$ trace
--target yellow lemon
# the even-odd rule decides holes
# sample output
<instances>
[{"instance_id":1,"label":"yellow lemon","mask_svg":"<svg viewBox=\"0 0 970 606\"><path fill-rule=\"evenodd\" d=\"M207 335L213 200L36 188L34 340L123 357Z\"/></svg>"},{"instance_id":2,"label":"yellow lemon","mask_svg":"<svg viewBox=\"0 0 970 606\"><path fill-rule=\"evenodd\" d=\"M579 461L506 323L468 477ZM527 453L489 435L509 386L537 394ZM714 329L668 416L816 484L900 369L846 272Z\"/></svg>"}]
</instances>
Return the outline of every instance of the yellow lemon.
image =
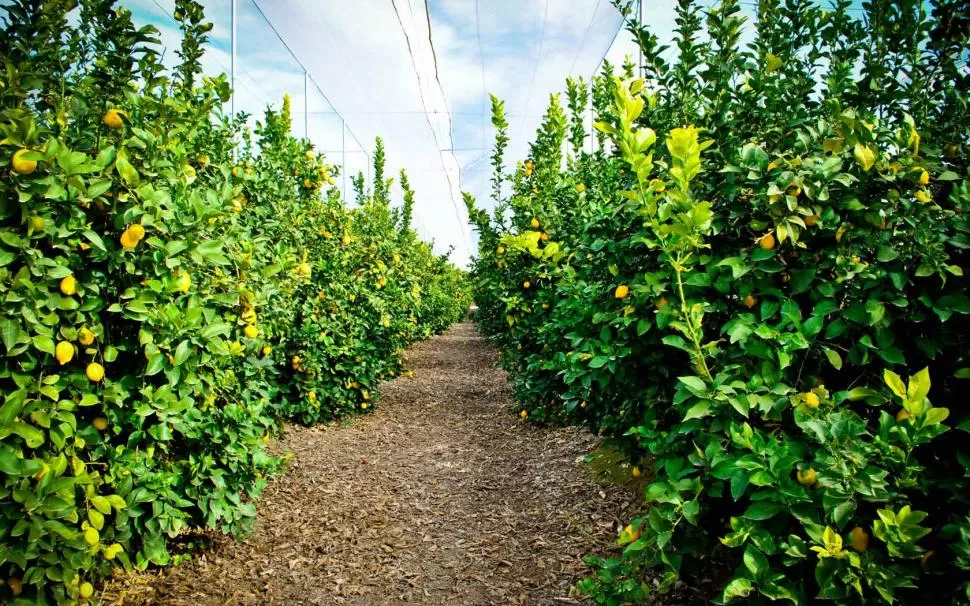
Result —
<instances>
[{"instance_id":1,"label":"yellow lemon","mask_svg":"<svg viewBox=\"0 0 970 606\"><path fill-rule=\"evenodd\" d=\"M79 336L78 339L81 344L86 346L90 345L94 342L95 338L95 334L90 330L86 327L82 327L79 332Z\"/></svg>"},{"instance_id":2,"label":"yellow lemon","mask_svg":"<svg viewBox=\"0 0 970 606\"><path fill-rule=\"evenodd\" d=\"M342 237L342 244L345 245L349 245L351 241L351 239L350 235L345 233Z\"/></svg>"},{"instance_id":3,"label":"yellow lemon","mask_svg":"<svg viewBox=\"0 0 970 606\"><path fill-rule=\"evenodd\" d=\"M64 341L57 342L55 349L55 356L60 365L66 364L72 360L74 356L74 347L70 342Z\"/></svg>"},{"instance_id":4,"label":"yellow lemon","mask_svg":"<svg viewBox=\"0 0 970 606\"><path fill-rule=\"evenodd\" d=\"M192 284L191 274L187 272L181 272L178 277L176 281L176 285L179 291L184 293L188 292Z\"/></svg>"},{"instance_id":5,"label":"yellow lemon","mask_svg":"<svg viewBox=\"0 0 970 606\"><path fill-rule=\"evenodd\" d=\"M540 223L538 219L534 218L533 217L530 224L532 229L537 229L540 227Z\"/></svg>"},{"instance_id":6,"label":"yellow lemon","mask_svg":"<svg viewBox=\"0 0 970 606\"><path fill-rule=\"evenodd\" d=\"M802 395L802 400L809 406L815 408L819 407L820 401L818 395L813 392L807 392Z\"/></svg>"},{"instance_id":7,"label":"yellow lemon","mask_svg":"<svg viewBox=\"0 0 970 606\"><path fill-rule=\"evenodd\" d=\"M924 189L916 191L915 196L920 202L927 203L931 201L932 197L930 193Z\"/></svg>"},{"instance_id":8,"label":"yellow lemon","mask_svg":"<svg viewBox=\"0 0 970 606\"><path fill-rule=\"evenodd\" d=\"M33 231L42 231L46 225L46 221L44 217L40 216L32 216L30 219L30 226Z\"/></svg>"},{"instance_id":9,"label":"yellow lemon","mask_svg":"<svg viewBox=\"0 0 970 606\"><path fill-rule=\"evenodd\" d=\"M104 431L108 426L108 422L106 418L102 417L97 417L92 420L92 424L96 429L100 431Z\"/></svg>"},{"instance_id":10,"label":"yellow lemon","mask_svg":"<svg viewBox=\"0 0 970 606\"><path fill-rule=\"evenodd\" d=\"M23 589L21 579L17 577L10 577L7 581L7 584L10 588L11 592L15 597L21 594Z\"/></svg>"},{"instance_id":11,"label":"yellow lemon","mask_svg":"<svg viewBox=\"0 0 970 606\"><path fill-rule=\"evenodd\" d=\"M520 416L523 420L528 418L528 414L526 410L522 410L520 414Z\"/></svg>"},{"instance_id":12,"label":"yellow lemon","mask_svg":"<svg viewBox=\"0 0 970 606\"><path fill-rule=\"evenodd\" d=\"M268 345L267 345L262 348L262 352L264 356L268 356L272 353L272 348Z\"/></svg>"},{"instance_id":13,"label":"yellow lemon","mask_svg":"<svg viewBox=\"0 0 970 606\"><path fill-rule=\"evenodd\" d=\"M60 289L63 294L69 296L76 294L76 279L72 275L68 275L60 281Z\"/></svg>"},{"instance_id":14,"label":"yellow lemon","mask_svg":"<svg viewBox=\"0 0 970 606\"><path fill-rule=\"evenodd\" d=\"M523 288L525 289L529 289L531 286L531 282L529 281L524 281L523 284Z\"/></svg>"},{"instance_id":15,"label":"yellow lemon","mask_svg":"<svg viewBox=\"0 0 970 606\"><path fill-rule=\"evenodd\" d=\"M640 477L641 473L641 472L638 466L634 466L631 471L631 475L635 478Z\"/></svg>"},{"instance_id":16,"label":"yellow lemon","mask_svg":"<svg viewBox=\"0 0 970 606\"><path fill-rule=\"evenodd\" d=\"M804 222L807 227L814 227L817 223L819 219L818 215L812 215L808 216L804 218Z\"/></svg>"},{"instance_id":17,"label":"yellow lemon","mask_svg":"<svg viewBox=\"0 0 970 606\"><path fill-rule=\"evenodd\" d=\"M812 468L805 470L799 470L796 475L797 477L797 481L802 485L808 487L814 486L817 482L817 472Z\"/></svg>"},{"instance_id":18,"label":"yellow lemon","mask_svg":"<svg viewBox=\"0 0 970 606\"><path fill-rule=\"evenodd\" d=\"M364 402L360 404L362 410L366 410L368 408L368 404L365 402Z\"/></svg>"},{"instance_id":19,"label":"yellow lemon","mask_svg":"<svg viewBox=\"0 0 970 606\"><path fill-rule=\"evenodd\" d=\"M923 170L920 174L918 181L920 185L924 186L928 184L930 180L930 176L926 170Z\"/></svg>"},{"instance_id":20,"label":"yellow lemon","mask_svg":"<svg viewBox=\"0 0 970 606\"><path fill-rule=\"evenodd\" d=\"M629 287L626 285L619 285L616 289L614 294L615 298L619 299L623 299L627 297L629 293Z\"/></svg>"},{"instance_id":21,"label":"yellow lemon","mask_svg":"<svg viewBox=\"0 0 970 606\"><path fill-rule=\"evenodd\" d=\"M92 546L96 545L100 541L99 531L92 527L90 527L84 530L83 537L86 543Z\"/></svg>"},{"instance_id":22,"label":"yellow lemon","mask_svg":"<svg viewBox=\"0 0 970 606\"><path fill-rule=\"evenodd\" d=\"M856 551L862 553L867 550L869 543L869 534L862 528L857 526L850 531L849 536L849 546Z\"/></svg>"},{"instance_id":23,"label":"yellow lemon","mask_svg":"<svg viewBox=\"0 0 970 606\"><path fill-rule=\"evenodd\" d=\"M33 160L29 160L22 157L30 150L24 149L20 149L13 154L11 165L13 171L21 175L28 175L34 173L37 167L37 161Z\"/></svg>"},{"instance_id":24,"label":"yellow lemon","mask_svg":"<svg viewBox=\"0 0 970 606\"><path fill-rule=\"evenodd\" d=\"M749 294L743 300L744 305L750 309L756 305L757 301L755 297Z\"/></svg>"},{"instance_id":25,"label":"yellow lemon","mask_svg":"<svg viewBox=\"0 0 970 606\"><path fill-rule=\"evenodd\" d=\"M585 191L586 188L584 184L581 183L576 186L576 188L577 192L581 193Z\"/></svg>"},{"instance_id":26,"label":"yellow lemon","mask_svg":"<svg viewBox=\"0 0 970 606\"><path fill-rule=\"evenodd\" d=\"M120 238L120 243L124 249L132 249L136 247L139 240L132 235L130 231L126 229L122 234Z\"/></svg>"},{"instance_id":27,"label":"yellow lemon","mask_svg":"<svg viewBox=\"0 0 970 606\"><path fill-rule=\"evenodd\" d=\"M768 233L759 239L758 243L761 248L765 250L771 250L775 248L776 242L775 237L773 233Z\"/></svg>"},{"instance_id":28,"label":"yellow lemon","mask_svg":"<svg viewBox=\"0 0 970 606\"><path fill-rule=\"evenodd\" d=\"M83 599L87 599L92 597L94 590L93 586L90 582L85 582L80 585L79 590L79 596Z\"/></svg>"},{"instance_id":29,"label":"yellow lemon","mask_svg":"<svg viewBox=\"0 0 970 606\"><path fill-rule=\"evenodd\" d=\"M126 231L136 240L141 240L145 235L145 230L143 226L139 223L134 223L128 227Z\"/></svg>"},{"instance_id":30,"label":"yellow lemon","mask_svg":"<svg viewBox=\"0 0 970 606\"><path fill-rule=\"evenodd\" d=\"M119 109L112 108L107 111L103 117L103 121L110 129L115 130L122 127L124 123L122 119L123 114Z\"/></svg>"},{"instance_id":31,"label":"yellow lemon","mask_svg":"<svg viewBox=\"0 0 970 606\"><path fill-rule=\"evenodd\" d=\"M256 326L249 324L244 329L244 333L246 337L250 339L254 339L258 337L259 331Z\"/></svg>"},{"instance_id":32,"label":"yellow lemon","mask_svg":"<svg viewBox=\"0 0 970 606\"><path fill-rule=\"evenodd\" d=\"M100 382L103 378L105 373L104 368L101 364L94 362L87 364L86 371L86 375L89 380L93 382Z\"/></svg>"},{"instance_id":33,"label":"yellow lemon","mask_svg":"<svg viewBox=\"0 0 970 606\"><path fill-rule=\"evenodd\" d=\"M497 254L499 255L503 255L505 252L505 248L501 246L500 245L497 249Z\"/></svg>"}]
</instances>

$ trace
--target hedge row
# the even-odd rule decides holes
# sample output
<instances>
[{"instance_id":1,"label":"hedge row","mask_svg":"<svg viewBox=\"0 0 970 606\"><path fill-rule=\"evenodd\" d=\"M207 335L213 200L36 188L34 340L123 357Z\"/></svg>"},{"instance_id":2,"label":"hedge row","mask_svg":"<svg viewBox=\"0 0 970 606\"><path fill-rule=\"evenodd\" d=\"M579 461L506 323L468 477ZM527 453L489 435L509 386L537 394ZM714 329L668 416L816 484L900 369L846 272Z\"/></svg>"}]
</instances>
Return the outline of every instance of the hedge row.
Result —
<instances>
[{"instance_id":1,"label":"hedge row","mask_svg":"<svg viewBox=\"0 0 970 606\"><path fill-rule=\"evenodd\" d=\"M230 93L226 77L201 77L199 61L208 26L197 1L177 0L175 14L183 33L179 65L170 73L161 66L155 29L134 27L130 12L107 0L37 2L16 0L4 4L0 59L4 75L0 88L0 331L2 341L0 433L0 601L14 604L83 602L92 595L92 581L116 568L168 564L170 539L192 526L243 532L254 519L256 498L282 462L266 453L266 442L285 419L311 424L369 410L380 381L402 373L400 351L410 343L439 331L465 313L464 275L417 238L410 225L413 195L402 172L405 206L391 208L379 140L373 189L357 177L358 205L350 210L332 186L335 173L307 141L290 135L288 100L281 111L269 110L253 133L243 130L244 119L221 113Z\"/></svg>"},{"instance_id":2,"label":"hedge row","mask_svg":"<svg viewBox=\"0 0 970 606\"><path fill-rule=\"evenodd\" d=\"M720 603L783 601L802 605L823 598L842 604L970 601L970 415L965 396L970 369L968 127L970 17L964 2L868 1L860 18L853 3L759 2L757 23L745 25L739 1L727 0L712 8L680 0L673 62L650 29L631 19L629 26L643 49L644 78L635 78L632 64L586 83L569 80L566 111L555 96L527 159L508 176L501 170L507 139L502 103L493 101L493 122L500 132L495 154L494 213L467 204L482 245L472 273L481 326L500 346L525 418L583 424L624 444L632 473L649 475L645 512L621 532L619 557L591 560L597 569L579 588L604 605L644 600L651 591L686 587ZM598 150L590 153L583 118L590 102L596 115ZM753 43L741 46L744 27L753 27ZM617 3L628 19L629 3Z\"/></svg>"}]
</instances>

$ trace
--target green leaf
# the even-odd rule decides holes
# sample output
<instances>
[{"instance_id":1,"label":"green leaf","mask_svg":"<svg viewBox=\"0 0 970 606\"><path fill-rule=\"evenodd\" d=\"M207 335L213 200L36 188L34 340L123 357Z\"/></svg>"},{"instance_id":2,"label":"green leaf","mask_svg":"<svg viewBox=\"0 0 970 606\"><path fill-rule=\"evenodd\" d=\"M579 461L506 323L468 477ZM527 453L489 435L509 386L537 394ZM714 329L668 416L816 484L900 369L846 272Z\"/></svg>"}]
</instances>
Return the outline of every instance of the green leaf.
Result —
<instances>
[{"instance_id":1,"label":"green leaf","mask_svg":"<svg viewBox=\"0 0 970 606\"><path fill-rule=\"evenodd\" d=\"M784 509L782 505L777 503L766 501L758 501L749 506L742 517L753 520L766 520L776 515Z\"/></svg>"},{"instance_id":2,"label":"green leaf","mask_svg":"<svg viewBox=\"0 0 970 606\"><path fill-rule=\"evenodd\" d=\"M842 367L842 359L840 355L835 351L831 348L823 347L823 350L829 362L835 369L840 370Z\"/></svg>"},{"instance_id":3,"label":"green leaf","mask_svg":"<svg viewBox=\"0 0 970 606\"><path fill-rule=\"evenodd\" d=\"M711 415L710 410L713 403L709 400L702 400L690 408L686 413L683 419L685 421L696 418L700 418Z\"/></svg>"}]
</instances>

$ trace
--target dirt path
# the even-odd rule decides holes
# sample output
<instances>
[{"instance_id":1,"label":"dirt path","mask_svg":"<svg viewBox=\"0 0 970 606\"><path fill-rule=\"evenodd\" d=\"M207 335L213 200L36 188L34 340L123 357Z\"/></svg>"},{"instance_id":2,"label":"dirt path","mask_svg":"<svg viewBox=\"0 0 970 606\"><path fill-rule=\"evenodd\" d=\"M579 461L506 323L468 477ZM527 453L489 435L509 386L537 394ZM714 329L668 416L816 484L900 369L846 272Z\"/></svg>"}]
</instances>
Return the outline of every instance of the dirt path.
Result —
<instances>
[{"instance_id":1,"label":"dirt path","mask_svg":"<svg viewBox=\"0 0 970 606\"><path fill-rule=\"evenodd\" d=\"M416 375L385 384L375 412L343 426L289 429L281 448L294 453L289 472L266 490L254 535L243 541L220 540L212 549L155 577L138 577L106 603L191 605L210 604L565 604L582 602L570 596L570 588L587 570L581 559L590 552L600 552L615 540L617 524L626 520L634 504L631 496L612 489L608 494L589 482L581 459L595 445L592 437L572 429L551 430L526 425L508 413L510 395L503 372L495 367L495 353L468 323L455 325L448 333L411 348L407 362Z\"/></svg>"}]
</instances>

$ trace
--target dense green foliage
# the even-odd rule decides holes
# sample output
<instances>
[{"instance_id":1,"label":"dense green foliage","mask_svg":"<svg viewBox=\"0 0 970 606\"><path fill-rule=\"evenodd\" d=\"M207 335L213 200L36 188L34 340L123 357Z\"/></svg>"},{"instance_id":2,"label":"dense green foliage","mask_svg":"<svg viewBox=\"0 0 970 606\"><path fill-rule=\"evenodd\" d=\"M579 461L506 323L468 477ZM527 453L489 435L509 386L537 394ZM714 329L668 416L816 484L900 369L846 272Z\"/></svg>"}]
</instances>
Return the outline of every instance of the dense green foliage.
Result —
<instances>
[{"instance_id":1,"label":"dense green foliage","mask_svg":"<svg viewBox=\"0 0 970 606\"><path fill-rule=\"evenodd\" d=\"M621 533L622 557L592 560L597 569L579 588L606 605L645 599L655 576L662 592L682 578L692 587L703 576L717 580L717 601L877 603L970 602L970 413L964 396L970 372L968 297L970 181L967 162L970 17L962 3L872 0L858 19L844 0L826 10L808 1L761 0L756 23L745 23L736 0L703 10L693 0L679 0L674 63L645 25L629 22L645 56L640 80L630 64L615 78L610 67L591 84L568 81L568 112L555 96L527 159L509 176L501 171L507 138L502 103L493 100L493 122L500 133L495 154L495 212L488 214L466 199L481 244L472 276L482 329L499 344L523 411L531 420L580 423L626 444L632 472L650 474L646 510ZM598 151L588 152L582 113L590 101L596 113ZM753 43L740 44L745 27L753 28Z\"/></svg>"},{"instance_id":2,"label":"dense green foliage","mask_svg":"<svg viewBox=\"0 0 970 606\"><path fill-rule=\"evenodd\" d=\"M332 185L330 170L308 142L289 135L288 100L252 133L242 131L243 120L220 113L230 91L225 77L201 78L199 60L208 29L198 2L178 0L175 15L182 27L181 64L170 74L162 67L154 28L135 29L129 12L108 0L4 2L0 89L0 335L2 339L0 428L0 600L5 603L75 603L91 596L91 581L113 568L169 563L168 541L189 527L204 526L234 533L245 530L255 515L255 500L281 462L267 454L264 443L284 419L316 423L367 410L380 381L401 372L401 348L441 330L465 312L464 276L410 230L413 196L402 173L406 203L392 209L380 159L372 193L359 180L360 204L348 210ZM71 10L78 10L80 28L68 24Z\"/></svg>"}]
</instances>

